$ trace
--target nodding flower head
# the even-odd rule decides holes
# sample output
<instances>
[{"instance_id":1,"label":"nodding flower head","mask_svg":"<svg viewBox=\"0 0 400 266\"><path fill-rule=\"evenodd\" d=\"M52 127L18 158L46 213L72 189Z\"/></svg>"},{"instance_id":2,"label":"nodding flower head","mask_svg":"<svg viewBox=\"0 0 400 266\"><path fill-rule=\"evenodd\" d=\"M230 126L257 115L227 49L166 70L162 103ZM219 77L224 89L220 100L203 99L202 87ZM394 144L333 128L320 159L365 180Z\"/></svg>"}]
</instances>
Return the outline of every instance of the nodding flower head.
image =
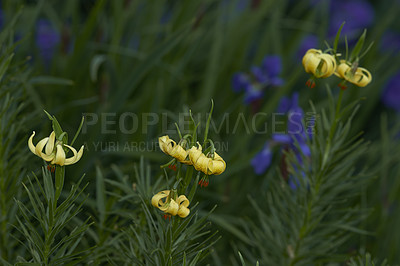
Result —
<instances>
[{"instance_id":1,"label":"nodding flower head","mask_svg":"<svg viewBox=\"0 0 400 266\"><path fill-rule=\"evenodd\" d=\"M226 168L226 164L222 157L217 154L215 151L213 155L211 154L205 155L202 151L202 146L198 143L198 147L194 146L189 150L189 158L196 170L204 173L207 175L218 175L224 172Z\"/></svg>"},{"instance_id":2,"label":"nodding flower head","mask_svg":"<svg viewBox=\"0 0 400 266\"><path fill-rule=\"evenodd\" d=\"M54 130L50 135L50 136L43 139L38 142L36 146L33 143L33 138L35 135L34 130L28 141L28 146L31 152L53 165L56 164L61 166L74 164L79 161L82 156L84 147L83 144L78 153L73 147L66 144L62 143L62 141L56 140ZM64 146L73 152L73 156L69 158L66 158L66 153L65 155Z\"/></svg>"},{"instance_id":3,"label":"nodding flower head","mask_svg":"<svg viewBox=\"0 0 400 266\"><path fill-rule=\"evenodd\" d=\"M340 63L336 70L335 75L345 80L358 86L359 87L364 87L370 83L372 79L372 76L370 72L366 69L361 67L357 67L357 64L353 63L353 64L345 60L340 60Z\"/></svg>"},{"instance_id":4,"label":"nodding flower head","mask_svg":"<svg viewBox=\"0 0 400 266\"><path fill-rule=\"evenodd\" d=\"M159 145L161 150L168 155L169 155L177 159L179 162L190 165L191 161L186 159L188 155L188 153L181 145L176 143L174 140L170 139L168 135L159 138Z\"/></svg>"},{"instance_id":5,"label":"nodding flower head","mask_svg":"<svg viewBox=\"0 0 400 266\"><path fill-rule=\"evenodd\" d=\"M186 196L182 195L178 196L176 190L165 190L158 193L152 197L151 201L152 205L167 214L174 216L178 215L179 217L183 218L187 217L190 213L188 207L190 203Z\"/></svg>"},{"instance_id":6,"label":"nodding flower head","mask_svg":"<svg viewBox=\"0 0 400 266\"><path fill-rule=\"evenodd\" d=\"M304 67L306 72L311 74L317 78L326 78L330 76L335 73L336 67L336 62L335 57L329 54L324 53L320 50L314 49L309 49L304 56L302 60L302 63Z\"/></svg>"}]
</instances>

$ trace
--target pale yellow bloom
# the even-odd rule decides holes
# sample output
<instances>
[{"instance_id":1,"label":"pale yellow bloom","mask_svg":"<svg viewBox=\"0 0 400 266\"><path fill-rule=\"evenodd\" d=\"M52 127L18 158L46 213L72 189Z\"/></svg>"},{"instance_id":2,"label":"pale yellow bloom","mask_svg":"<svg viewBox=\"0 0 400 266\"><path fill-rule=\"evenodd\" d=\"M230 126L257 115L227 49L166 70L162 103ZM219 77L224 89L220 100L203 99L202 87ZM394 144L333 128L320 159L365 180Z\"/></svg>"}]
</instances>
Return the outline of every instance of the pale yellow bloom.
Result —
<instances>
[{"instance_id":1,"label":"pale yellow bloom","mask_svg":"<svg viewBox=\"0 0 400 266\"><path fill-rule=\"evenodd\" d=\"M159 145L161 150L168 155L169 155L177 159L179 162L190 165L192 161L187 160L188 153L181 145L177 144L174 140L170 139L168 135L159 138Z\"/></svg>"},{"instance_id":2,"label":"pale yellow bloom","mask_svg":"<svg viewBox=\"0 0 400 266\"><path fill-rule=\"evenodd\" d=\"M304 56L302 60L302 63L304 67L306 72L311 74L318 78L326 78L330 76L335 73L336 67L336 62L335 57L329 54L324 53L320 50L314 49L309 49Z\"/></svg>"},{"instance_id":3,"label":"pale yellow bloom","mask_svg":"<svg viewBox=\"0 0 400 266\"><path fill-rule=\"evenodd\" d=\"M340 60L340 63L336 70L335 75L343 79L360 87L364 87L369 84L372 80L372 76L370 72L366 69L361 67L358 67L354 69L352 69L352 64L349 62L345 60Z\"/></svg>"},{"instance_id":4,"label":"pale yellow bloom","mask_svg":"<svg viewBox=\"0 0 400 266\"><path fill-rule=\"evenodd\" d=\"M190 213L190 211L187 207L189 206L189 201L186 197L185 195L181 195L178 197L176 197L177 195L169 190L165 190L158 193L153 196L151 202L154 207L156 207L162 211L173 216L179 215L182 219L183 218L187 217Z\"/></svg>"},{"instance_id":5,"label":"pale yellow bloom","mask_svg":"<svg viewBox=\"0 0 400 266\"><path fill-rule=\"evenodd\" d=\"M189 206L189 201L186 197L185 195L179 195L177 202L178 200L179 209L177 214L182 218L183 218L187 217L190 213L190 211L187 207Z\"/></svg>"},{"instance_id":6,"label":"pale yellow bloom","mask_svg":"<svg viewBox=\"0 0 400 266\"><path fill-rule=\"evenodd\" d=\"M189 151L189 158L196 170L200 171L206 174L207 175L218 175L224 172L226 168L226 164L224 160L215 152L214 153L214 158L211 158L207 156L202 152L202 148L200 144L198 143L197 143L199 147L193 146Z\"/></svg>"},{"instance_id":7,"label":"pale yellow bloom","mask_svg":"<svg viewBox=\"0 0 400 266\"><path fill-rule=\"evenodd\" d=\"M40 157L44 160L50 162L50 164L56 164L61 166L74 164L79 161L83 154L83 150L84 146L83 145L77 153L76 149L68 145L64 144L60 141L56 140L54 130L50 135L50 136L43 139L38 142L36 146L33 143L33 137L36 135L34 130L28 141L28 146L32 153ZM67 158L63 147L66 147L72 151L73 157Z\"/></svg>"}]
</instances>

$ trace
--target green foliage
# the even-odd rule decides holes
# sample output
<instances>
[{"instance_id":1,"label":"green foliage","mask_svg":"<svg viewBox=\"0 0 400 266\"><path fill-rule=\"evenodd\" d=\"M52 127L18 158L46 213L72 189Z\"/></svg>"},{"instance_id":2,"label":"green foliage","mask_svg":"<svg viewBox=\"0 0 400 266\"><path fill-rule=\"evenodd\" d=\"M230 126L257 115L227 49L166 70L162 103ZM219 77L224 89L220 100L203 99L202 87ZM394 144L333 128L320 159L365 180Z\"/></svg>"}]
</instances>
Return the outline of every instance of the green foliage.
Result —
<instances>
[{"instance_id":1,"label":"green foliage","mask_svg":"<svg viewBox=\"0 0 400 266\"><path fill-rule=\"evenodd\" d=\"M0 36L0 265L39 265L133 265L318 265L333 264L376 265L386 257L389 264L399 264L400 180L399 116L381 103L381 96L389 80L398 70L400 54L383 49L383 37L387 30L398 30L398 4L374 0L375 16L370 28L356 32L361 37L357 42L344 34L351 21L346 21L336 36L330 36L331 5L336 1L251 1L241 9L242 0L172 1L96 1L76 0L36 1L2 1L1 12L5 20ZM273 114L283 96L289 96L299 91L301 107L316 116L315 133L306 141L312 153L310 157L274 148L271 165L265 174L256 175L250 163L274 132L277 123ZM314 90L303 86L307 78L298 55L302 39L310 34L315 35L323 51L323 40L333 44L330 52L357 65L358 61L373 74L373 81L365 88L352 87L340 92L336 87L340 80L334 76L318 82ZM210 177L210 186L202 189L196 184L208 177L178 162L176 172L166 167L177 162L162 153L157 145L157 138L166 134L175 140L187 139L189 149L200 139L204 153L215 151L225 159L228 167L223 174ZM266 55L277 55L282 59L284 86L277 88L268 88L260 101L247 105L243 103L244 93L233 92L231 83L234 72L251 72L251 67L260 64ZM33 129L43 136L55 129L58 139L86 145L83 157L78 163L67 167L57 166L54 174L43 167L40 159L28 150L25 143ZM151 205L151 197L160 191L175 188L189 199L191 214L185 218L162 219L164 213ZM38 22L44 19L60 34L48 60L40 46ZM358 249L372 254L357 257ZM294 180L295 190L288 184ZM51 38L45 34L47 45Z\"/></svg>"},{"instance_id":2,"label":"green foliage","mask_svg":"<svg viewBox=\"0 0 400 266\"><path fill-rule=\"evenodd\" d=\"M76 206L77 199L82 192L78 190L80 184L84 177L84 175L77 184L72 186L71 190L64 201L58 205L55 197L56 189L53 184L51 172L42 168L43 186L35 175L36 184L34 185L29 178L29 186L23 184L30 201L33 210L28 209L27 205L17 199L16 201L23 219L17 218L18 224L16 227L27 241L22 243L31 254L32 260L24 259L16 265L24 264L45 265L54 265L68 263L77 263L83 260L82 256L87 250L82 250L77 247L89 225L89 219L81 223L74 224L73 219L81 210L83 202Z\"/></svg>"},{"instance_id":3,"label":"green foliage","mask_svg":"<svg viewBox=\"0 0 400 266\"><path fill-rule=\"evenodd\" d=\"M0 158L0 259L4 260L8 260L17 256L20 251L17 240L11 236L15 233L13 226L16 222L17 206L14 201L14 197L21 197L22 188L21 183L26 173L27 154L22 151L26 148L25 132L24 127L29 119L26 113L28 100L21 87L28 77L27 70L13 60L14 54L11 52L15 49L15 45L8 41L10 38L9 28L1 33L0 38L2 42L0 57Z\"/></svg>"},{"instance_id":4,"label":"green foliage","mask_svg":"<svg viewBox=\"0 0 400 266\"><path fill-rule=\"evenodd\" d=\"M268 184L268 192L264 194L261 202L257 203L253 198L249 199L258 217L258 222L247 221L252 226L246 226L246 230L250 235L256 251L262 259L260 263L264 265L308 265L315 263L342 261L346 258L346 250L340 249L353 233L362 234L370 234L358 227L368 214L367 210L360 208L357 200L371 177L362 167L358 171L355 166L355 160L363 155L368 148L358 136L349 137L350 127L355 115L351 104L342 110L335 108L333 96L328 93L331 98L330 113L320 110L313 109L313 113L323 115L316 120L315 134L308 140L312 156L308 158L302 155L301 164L293 152L286 154L286 163L289 167L289 176L293 181L294 185L290 186L285 182L281 173L275 171L270 176ZM353 112L349 117L345 118L349 111Z\"/></svg>"},{"instance_id":5,"label":"green foliage","mask_svg":"<svg viewBox=\"0 0 400 266\"><path fill-rule=\"evenodd\" d=\"M350 266L377 266L379 265L384 266L388 266L388 265L385 260L381 263L379 263L372 259L370 254L368 253L364 255L366 256L360 256L357 258L351 258L350 262L347 264Z\"/></svg>"}]
</instances>

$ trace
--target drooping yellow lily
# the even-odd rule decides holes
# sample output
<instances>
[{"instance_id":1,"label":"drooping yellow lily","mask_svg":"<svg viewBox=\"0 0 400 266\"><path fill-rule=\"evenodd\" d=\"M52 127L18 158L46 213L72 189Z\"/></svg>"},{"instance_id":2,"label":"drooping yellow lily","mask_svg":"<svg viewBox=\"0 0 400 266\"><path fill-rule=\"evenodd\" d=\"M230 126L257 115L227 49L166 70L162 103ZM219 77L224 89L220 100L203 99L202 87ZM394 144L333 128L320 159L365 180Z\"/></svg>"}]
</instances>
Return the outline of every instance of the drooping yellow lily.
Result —
<instances>
[{"instance_id":1,"label":"drooping yellow lily","mask_svg":"<svg viewBox=\"0 0 400 266\"><path fill-rule=\"evenodd\" d=\"M36 146L33 143L33 137L36 135L34 130L28 141L28 146L31 152L40 157L44 160L49 162L53 165L56 164L61 166L74 164L79 161L83 154L83 150L84 146L82 146L78 152L73 147L63 143L55 138L55 132L51 132L50 136L43 139L38 142ZM67 159L63 147L67 147L69 149L73 152L73 156ZM45 150L43 153L43 148Z\"/></svg>"},{"instance_id":2,"label":"drooping yellow lily","mask_svg":"<svg viewBox=\"0 0 400 266\"><path fill-rule=\"evenodd\" d=\"M176 191L166 190L165 190L158 193L153 196L151 202L154 207L156 207L167 214L174 216L178 215L182 218L183 218L187 217L190 213L190 211L187 207L189 206L189 201L184 194L177 197Z\"/></svg>"},{"instance_id":3,"label":"drooping yellow lily","mask_svg":"<svg viewBox=\"0 0 400 266\"><path fill-rule=\"evenodd\" d=\"M335 73L336 67L336 62L335 57L329 54L324 53L320 50L314 49L309 49L304 56L302 60L302 63L304 67L306 72L311 74L317 78L326 78L330 76Z\"/></svg>"},{"instance_id":4,"label":"drooping yellow lily","mask_svg":"<svg viewBox=\"0 0 400 266\"><path fill-rule=\"evenodd\" d=\"M180 162L186 164L191 165L191 161L187 159L188 153L181 145L177 144L174 140L170 139L168 135L159 138L159 145L161 150L168 155L169 155L175 158Z\"/></svg>"},{"instance_id":5,"label":"drooping yellow lily","mask_svg":"<svg viewBox=\"0 0 400 266\"><path fill-rule=\"evenodd\" d=\"M360 87L364 87L369 84L372 80L372 76L370 72L366 69L361 67L353 68L351 63L345 60L340 60L340 63L336 70L335 75L343 79Z\"/></svg>"},{"instance_id":6,"label":"drooping yellow lily","mask_svg":"<svg viewBox=\"0 0 400 266\"><path fill-rule=\"evenodd\" d=\"M207 175L218 175L224 172L226 168L226 164L222 157L220 156L215 152L214 153L214 158L211 158L205 155L202 151L202 146L198 143L198 147L194 146L189 150L189 158L196 170L200 171L206 174Z\"/></svg>"}]
</instances>

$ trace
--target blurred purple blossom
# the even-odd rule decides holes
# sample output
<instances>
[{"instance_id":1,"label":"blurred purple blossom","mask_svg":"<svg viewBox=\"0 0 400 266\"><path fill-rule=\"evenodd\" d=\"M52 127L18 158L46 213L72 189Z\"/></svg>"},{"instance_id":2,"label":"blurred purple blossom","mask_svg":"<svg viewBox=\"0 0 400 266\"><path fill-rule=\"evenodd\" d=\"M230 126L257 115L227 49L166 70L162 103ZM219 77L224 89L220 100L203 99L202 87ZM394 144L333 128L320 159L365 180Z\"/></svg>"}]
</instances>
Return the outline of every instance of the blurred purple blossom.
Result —
<instances>
[{"instance_id":1,"label":"blurred purple blossom","mask_svg":"<svg viewBox=\"0 0 400 266\"><path fill-rule=\"evenodd\" d=\"M294 151L299 162L301 163L302 159L302 153L306 156L310 156L311 152L306 142L307 136L303 125L304 113L302 109L298 104L298 93L294 93L291 98L283 97L278 107L279 112L283 112L287 114L288 118L287 127L287 133L272 134L271 139L266 142L263 149L252 159L251 164L253 166L255 173L259 175L264 173L270 165L272 160L272 148L278 146L281 153L283 149L289 149Z\"/></svg>"},{"instance_id":2,"label":"blurred purple blossom","mask_svg":"<svg viewBox=\"0 0 400 266\"><path fill-rule=\"evenodd\" d=\"M329 36L335 36L342 23L345 22L345 24L342 30L342 35L346 35L350 41L355 38L356 38L359 31L372 25L375 16L373 7L368 1L362 0L355 0L351 1L341 0L337 0L335 1L331 1L331 16L329 30Z\"/></svg>"},{"instance_id":3,"label":"blurred purple blossom","mask_svg":"<svg viewBox=\"0 0 400 266\"><path fill-rule=\"evenodd\" d=\"M320 3L326 4L328 1L330 17L328 34L330 37L334 37L343 22L346 22L342 30L342 35L346 35L349 42L353 41L357 38L360 31L371 26L374 20L375 14L374 9L370 2L366 0L334 0L336 1L328 0L311 0L310 3L313 6L317 5Z\"/></svg>"},{"instance_id":4,"label":"blurred purple blossom","mask_svg":"<svg viewBox=\"0 0 400 266\"><path fill-rule=\"evenodd\" d=\"M305 54L309 49L314 48L319 46L319 41L317 36L313 35L308 35L304 37L300 43L299 48L297 52L297 58L301 60Z\"/></svg>"},{"instance_id":5,"label":"blurred purple blossom","mask_svg":"<svg viewBox=\"0 0 400 266\"><path fill-rule=\"evenodd\" d=\"M393 109L400 113L400 72L399 72L393 76L388 82L383 92L382 96L382 100L384 104L388 107Z\"/></svg>"},{"instance_id":6,"label":"blurred purple blossom","mask_svg":"<svg viewBox=\"0 0 400 266\"><path fill-rule=\"evenodd\" d=\"M55 47L59 44L60 40L60 34L53 26L49 20L44 19L40 19L37 23L36 28L36 44L39 49L40 54L45 62L45 65L49 65L53 56L55 51Z\"/></svg>"},{"instance_id":7,"label":"blurred purple blossom","mask_svg":"<svg viewBox=\"0 0 400 266\"><path fill-rule=\"evenodd\" d=\"M245 73L239 72L235 74L232 79L232 87L235 92L245 91L244 103L248 104L263 98L265 89L271 87L278 87L283 85L284 81L279 76L282 70L282 65L280 56L275 55L271 55L264 58L261 66L255 66L251 67L250 73Z\"/></svg>"},{"instance_id":8,"label":"blurred purple blossom","mask_svg":"<svg viewBox=\"0 0 400 266\"><path fill-rule=\"evenodd\" d=\"M272 160L272 155L271 146L270 148L269 142L266 142L263 149L251 160L251 165L253 166L255 173L259 175L263 174L270 165Z\"/></svg>"}]
</instances>

